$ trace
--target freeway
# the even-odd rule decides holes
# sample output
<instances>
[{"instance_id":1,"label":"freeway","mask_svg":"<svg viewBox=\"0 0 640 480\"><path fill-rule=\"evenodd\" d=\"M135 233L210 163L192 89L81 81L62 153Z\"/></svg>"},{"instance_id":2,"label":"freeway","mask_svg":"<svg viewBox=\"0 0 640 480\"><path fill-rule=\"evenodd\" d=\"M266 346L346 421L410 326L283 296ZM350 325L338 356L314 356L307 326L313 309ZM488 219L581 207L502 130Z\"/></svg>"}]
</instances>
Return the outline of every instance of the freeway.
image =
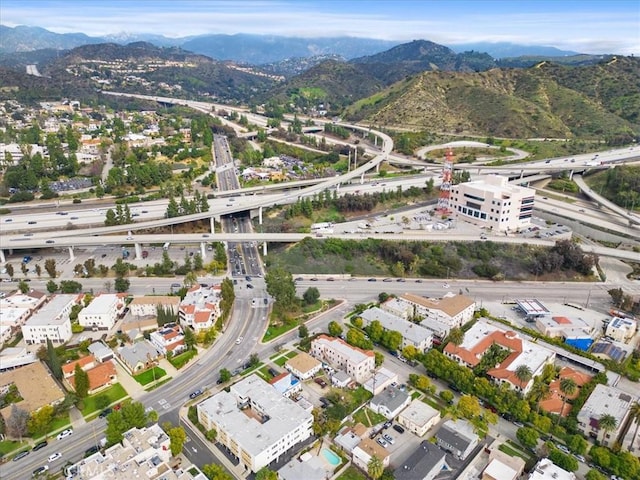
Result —
<instances>
[{"instance_id":1,"label":"freeway","mask_svg":"<svg viewBox=\"0 0 640 480\"><path fill-rule=\"evenodd\" d=\"M168 233L162 234L129 236L121 235L99 236L81 236L81 232L77 232L74 237L57 237L54 241L46 234L40 234L27 237L13 237L8 239L4 238L1 247L5 249L21 250L48 247L101 246L108 245L157 244L168 242L175 244L192 244L212 242L270 242L293 243L298 242L311 235L307 233L259 233L247 231L243 233L187 234L174 234ZM466 234L453 234L447 231L413 231L399 234L377 233L323 233L322 238L338 238L346 240L360 240L367 238L402 241L479 241L479 236ZM582 250L600 255L629 260L638 261L640 255L636 252L594 245L583 245ZM554 246L556 241L543 239L500 236L492 237L492 241L500 243L524 243L543 246Z\"/></svg>"}]
</instances>

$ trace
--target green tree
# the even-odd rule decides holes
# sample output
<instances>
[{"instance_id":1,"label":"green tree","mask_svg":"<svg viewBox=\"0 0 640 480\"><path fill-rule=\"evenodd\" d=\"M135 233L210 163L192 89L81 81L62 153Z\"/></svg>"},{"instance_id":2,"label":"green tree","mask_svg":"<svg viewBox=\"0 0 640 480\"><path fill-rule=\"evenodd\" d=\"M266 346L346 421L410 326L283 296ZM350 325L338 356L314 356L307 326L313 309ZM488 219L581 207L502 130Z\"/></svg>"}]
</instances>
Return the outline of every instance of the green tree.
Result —
<instances>
[{"instance_id":1,"label":"green tree","mask_svg":"<svg viewBox=\"0 0 640 480\"><path fill-rule=\"evenodd\" d=\"M5 421L5 427L7 435L14 438L20 438L26 435L28 431L27 425L29 419L29 415L27 411L13 404L12 404L9 416Z\"/></svg>"},{"instance_id":2,"label":"green tree","mask_svg":"<svg viewBox=\"0 0 640 480\"><path fill-rule=\"evenodd\" d=\"M595 469L590 469L587 473L585 477L585 480L606 480L609 478Z\"/></svg>"},{"instance_id":3,"label":"green tree","mask_svg":"<svg viewBox=\"0 0 640 480\"><path fill-rule=\"evenodd\" d=\"M219 379L220 379L222 383L224 383L228 382L231 378L231 374L229 370L225 368L222 368L219 372Z\"/></svg>"},{"instance_id":4,"label":"green tree","mask_svg":"<svg viewBox=\"0 0 640 480\"><path fill-rule=\"evenodd\" d=\"M384 467L381 460L375 455L372 455L367 465L367 472L370 478L374 480L378 480L382 475L384 471Z\"/></svg>"},{"instance_id":5,"label":"green tree","mask_svg":"<svg viewBox=\"0 0 640 480\"><path fill-rule=\"evenodd\" d=\"M21 281L18 284L18 288L22 294L26 294L29 290L29 286L28 283L23 280L19 280Z\"/></svg>"},{"instance_id":6,"label":"green tree","mask_svg":"<svg viewBox=\"0 0 640 480\"><path fill-rule=\"evenodd\" d=\"M521 383L522 387L526 386L532 377L532 373L531 369L528 365L522 364L524 365L519 365L516 369L514 373L516 377Z\"/></svg>"},{"instance_id":7,"label":"green tree","mask_svg":"<svg viewBox=\"0 0 640 480\"><path fill-rule=\"evenodd\" d=\"M557 424L559 420L563 415L564 407L569 396L572 396L576 392L578 387L576 383L573 379L569 378L563 378L560 382L559 388L562 395L562 404L560 414L558 417Z\"/></svg>"},{"instance_id":8,"label":"green tree","mask_svg":"<svg viewBox=\"0 0 640 480\"><path fill-rule=\"evenodd\" d=\"M49 280L47 283L47 292L51 293L55 293L58 289L58 284L52 280Z\"/></svg>"},{"instance_id":9,"label":"green tree","mask_svg":"<svg viewBox=\"0 0 640 480\"><path fill-rule=\"evenodd\" d=\"M278 474L274 471L271 470L266 467L261 468L256 474L255 479L258 480L278 480Z\"/></svg>"},{"instance_id":10,"label":"green tree","mask_svg":"<svg viewBox=\"0 0 640 480\"><path fill-rule=\"evenodd\" d=\"M464 331L461 329L457 327L451 329L448 336L447 337L447 341L452 343L457 347L461 345L463 343L464 339Z\"/></svg>"},{"instance_id":11,"label":"green tree","mask_svg":"<svg viewBox=\"0 0 640 480\"><path fill-rule=\"evenodd\" d=\"M481 407L477 398L477 397L469 395L463 395L458 402L456 409L457 414L463 418L470 419L480 415Z\"/></svg>"},{"instance_id":12,"label":"green tree","mask_svg":"<svg viewBox=\"0 0 640 480\"><path fill-rule=\"evenodd\" d=\"M536 448L539 437L538 433L535 429L528 427L522 427L517 430L516 436L518 440L522 445L531 449Z\"/></svg>"},{"instance_id":13,"label":"green tree","mask_svg":"<svg viewBox=\"0 0 640 480\"><path fill-rule=\"evenodd\" d=\"M105 434L108 446L116 444L121 442L123 437L123 433L127 431L130 427L124 417L122 410L116 410L110 413L107 417L107 424Z\"/></svg>"},{"instance_id":14,"label":"green tree","mask_svg":"<svg viewBox=\"0 0 640 480\"><path fill-rule=\"evenodd\" d=\"M571 472L578 470L579 465L577 460L571 456L563 453L559 450L553 447L549 453L549 459L555 464L561 468Z\"/></svg>"},{"instance_id":15,"label":"green tree","mask_svg":"<svg viewBox=\"0 0 640 480\"><path fill-rule=\"evenodd\" d=\"M320 298L320 294L319 290L315 287L309 287L304 293L303 295L303 299L306 305L312 305L316 303L319 299Z\"/></svg>"},{"instance_id":16,"label":"green tree","mask_svg":"<svg viewBox=\"0 0 640 480\"><path fill-rule=\"evenodd\" d=\"M82 399L87 397L90 386L89 383L89 377L87 373L81 368L79 364L76 364L74 371L74 381L75 391L78 397Z\"/></svg>"},{"instance_id":17,"label":"green tree","mask_svg":"<svg viewBox=\"0 0 640 480\"><path fill-rule=\"evenodd\" d=\"M202 473L210 480L233 480L234 477L227 473L221 465L217 464L207 464L202 467Z\"/></svg>"},{"instance_id":18,"label":"green tree","mask_svg":"<svg viewBox=\"0 0 640 480\"><path fill-rule=\"evenodd\" d=\"M279 267L276 267L269 270L265 276L265 280L267 291L275 300L279 307L286 311L296 304L296 294L295 285L291 273Z\"/></svg>"},{"instance_id":19,"label":"green tree","mask_svg":"<svg viewBox=\"0 0 640 480\"><path fill-rule=\"evenodd\" d=\"M163 425L163 429L167 434L170 440L170 449L172 456L176 457L178 455L182 452L184 445L186 441L186 433L183 427L179 426L174 426L169 422L165 422Z\"/></svg>"},{"instance_id":20,"label":"green tree","mask_svg":"<svg viewBox=\"0 0 640 480\"><path fill-rule=\"evenodd\" d=\"M117 277L115 280L114 285L115 290L120 293L125 292L130 288L130 283L129 279L121 277Z\"/></svg>"},{"instance_id":21,"label":"green tree","mask_svg":"<svg viewBox=\"0 0 640 480\"><path fill-rule=\"evenodd\" d=\"M14 273L14 268L12 264L8 263L6 263L5 268L9 277L13 277L15 272Z\"/></svg>"},{"instance_id":22,"label":"green tree","mask_svg":"<svg viewBox=\"0 0 640 480\"><path fill-rule=\"evenodd\" d=\"M45 262L44 266L45 270L52 279L56 278L57 274L56 269L56 263L55 259L50 259L50 258L45 260Z\"/></svg>"},{"instance_id":23,"label":"green tree","mask_svg":"<svg viewBox=\"0 0 640 480\"><path fill-rule=\"evenodd\" d=\"M335 321L331 321L328 325L328 331L329 335L336 337L338 337L342 334L343 330L339 323Z\"/></svg>"},{"instance_id":24,"label":"green tree","mask_svg":"<svg viewBox=\"0 0 640 480\"><path fill-rule=\"evenodd\" d=\"M630 416L631 424L635 423L636 424L635 428L635 432L632 439L638 438L638 431L640 427L640 402L637 401L632 404L629 414Z\"/></svg>"},{"instance_id":25,"label":"green tree","mask_svg":"<svg viewBox=\"0 0 640 480\"><path fill-rule=\"evenodd\" d=\"M574 434L568 439L567 446L572 453L583 455L586 451L588 446L588 442L582 435L578 434Z\"/></svg>"},{"instance_id":26,"label":"green tree","mask_svg":"<svg viewBox=\"0 0 640 480\"><path fill-rule=\"evenodd\" d=\"M61 364L57 354L53 346L51 339L47 337L47 353L48 365L52 373L57 380L62 380L62 375Z\"/></svg>"},{"instance_id":27,"label":"green tree","mask_svg":"<svg viewBox=\"0 0 640 480\"><path fill-rule=\"evenodd\" d=\"M54 408L50 405L45 405L45 406L36 411L32 412L27 422L27 428L30 435L36 438L42 436L47 432L54 415Z\"/></svg>"},{"instance_id":28,"label":"green tree","mask_svg":"<svg viewBox=\"0 0 640 480\"><path fill-rule=\"evenodd\" d=\"M298 330L298 334L300 338L304 339L308 337L309 336L309 332L307 327L305 327L307 326L303 324L299 326Z\"/></svg>"},{"instance_id":29,"label":"green tree","mask_svg":"<svg viewBox=\"0 0 640 480\"><path fill-rule=\"evenodd\" d=\"M605 414L600 417L599 422L599 427L603 432L601 443L605 444L604 443L607 433L615 430L617 426L617 419L613 415L609 414Z\"/></svg>"},{"instance_id":30,"label":"green tree","mask_svg":"<svg viewBox=\"0 0 640 480\"><path fill-rule=\"evenodd\" d=\"M101 394L101 395L96 396L94 401L97 408L102 410L106 408L110 405L111 401L109 397L105 394Z\"/></svg>"},{"instance_id":31,"label":"green tree","mask_svg":"<svg viewBox=\"0 0 640 480\"><path fill-rule=\"evenodd\" d=\"M196 341L195 335L194 334L190 327L185 327L183 330L184 338L184 342L187 349L190 350L194 348Z\"/></svg>"},{"instance_id":32,"label":"green tree","mask_svg":"<svg viewBox=\"0 0 640 480\"><path fill-rule=\"evenodd\" d=\"M66 294L79 293L82 289L82 284L76 281L70 280L62 280L60 283L60 291Z\"/></svg>"},{"instance_id":33,"label":"green tree","mask_svg":"<svg viewBox=\"0 0 640 480\"><path fill-rule=\"evenodd\" d=\"M368 335L371 341L375 344L377 344L381 342L384 331L384 329L381 324L379 320L373 320L366 329Z\"/></svg>"},{"instance_id":34,"label":"green tree","mask_svg":"<svg viewBox=\"0 0 640 480\"><path fill-rule=\"evenodd\" d=\"M380 352L375 351L374 354L375 359L374 362L376 368L377 368L383 365L385 357L383 356L385 355Z\"/></svg>"},{"instance_id":35,"label":"green tree","mask_svg":"<svg viewBox=\"0 0 640 480\"><path fill-rule=\"evenodd\" d=\"M129 426L128 428L134 428L132 427L141 428L146 425L148 420L144 405L142 403L135 401L131 401L133 402L128 402L123 405L120 411L121 411L125 420Z\"/></svg>"}]
</instances>

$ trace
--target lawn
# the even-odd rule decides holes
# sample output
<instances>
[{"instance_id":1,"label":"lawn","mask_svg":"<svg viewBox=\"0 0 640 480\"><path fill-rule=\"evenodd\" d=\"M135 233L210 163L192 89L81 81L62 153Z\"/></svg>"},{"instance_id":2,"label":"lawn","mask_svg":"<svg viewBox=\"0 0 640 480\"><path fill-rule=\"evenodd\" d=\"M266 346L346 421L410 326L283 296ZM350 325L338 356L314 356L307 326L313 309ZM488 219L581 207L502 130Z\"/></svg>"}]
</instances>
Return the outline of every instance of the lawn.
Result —
<instances>
[{"instance_id":1,"label":"lawn","mask_svg":"<svg viewBox=\"0 0 640 480\"><path fill-rule=\"evenodd\" d=\"M0 441L0 457L3 457L10 453L15 451L23 447L28 442L23 442L7 440L3 440L5 441Z\"/></svg>"},{"instance_id":2,"label":"lawn","mask_svg":"<svg viewBox=\"0 0 640 480\"><path fill-rule=\"evenodd\" d=\"M192 358L196 356L198 352L196 349L192 349L178 355L170 359L169 362L177 369L181 368L189 362Z\"/></svg>"},{"instance_id":3,"label":"lawn","mask_svg":"<svg viewBox=\"0 0 640 480\"><path fill-rule=\"evenodd\" d=\"M166 375L166 371L159 367L153 367L153 368L145 371L139 374L134 376L134 379L143 386L158 380Z\"/></svg>"},{"instance_id":4,"label":"lawn","mask_svg":"<svg viewBox=\"0 0 640 480\"><path fill-rule=\"evenodd\" d=\"M285 355L287 359L289 359L293 358L299 354L299 352L294 350L289 352Z\"/></svg>"},{"instance_id":5,"label":"lawn","mask_svg":"<svg viewBox=\"0 0 640 480\"><path fill-rule=\"evenodd\" d=\"M96 405L96 398L100 396L107 396L111 404L112 404L127 397L128 395L125 389L118 383L96 394L84 399L84 407L82 411L83 416L86 417L100 410Z\"/></svg>"},{"instance_id":6,"label":"lawn","mask_svg":"<svg viewBox=\"0 0 640 480\"><path fill-rule=\"evenodd\" d=\"M272 362L281 367L283 367L285 363L286 363L288 359L286 356L283 356L277 359Z\"/></svg>"},{"instance_id":7,"label":"lawn","mask_svg":"<svg viewBox=\"0 0 640 480\"><path fill-rule=\"evenodd\" d=\"M67 414L66 412L58 416L53 419L49 426L48 434L51 434L63 429L63 428L68 426L70 423L68 412Z\"/></svg>"},{"instance_id":8,"label":"lawn","mask_svg":"<svg viewBox=\"0 0 640 480\"><path fill-rule=\"evenodd\" d=\"M350 466L344 471L345 472L338 477L337 476L337 480L367 480L367 477L362 473L354 466Z\"/></svg>"},{"instance_id":9,"label":"lawn","mask_svg":"<svg viewBox=\"0 0 640 480\"><path fill-rule=\"evenodd\" d=\"M384 422L387 420L384 416L373 411L366 407L362 408L355 413L353 417L355 421L361 423L367 427L370 427Z\"/></svg>"},{"instance_id":10,"label":"lawn","mask_svg":"<svg viewBox=\"0 0 640 480\"><path fill-rule=\"evenodd\" d=\"M266 331L264 336L262 340L265 343L278 337L298 327L300 322L295 321L290 323L277 326L272 326L270 325Z\"/></svg>"}]
</instances>

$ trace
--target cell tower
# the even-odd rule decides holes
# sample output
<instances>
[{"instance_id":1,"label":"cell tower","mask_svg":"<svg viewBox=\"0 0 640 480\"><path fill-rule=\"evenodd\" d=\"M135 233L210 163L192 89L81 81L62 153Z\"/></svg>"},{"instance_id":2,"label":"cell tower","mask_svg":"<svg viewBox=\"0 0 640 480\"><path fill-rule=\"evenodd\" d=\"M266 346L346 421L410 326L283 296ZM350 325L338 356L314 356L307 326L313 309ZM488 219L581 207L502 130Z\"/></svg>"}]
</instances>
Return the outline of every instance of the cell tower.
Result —
<instances>
[{"instance_id":1,"label":"cell tower","mask_svg":"<svg viewBox=\"0 0 640 480\"><path fill-rule=\"evenodd\" d=\"M450 147L446 153L446 154L442 172L442 182L440 188L440 193L436 210L439 214L445 215L451 213L450 206L450 192L452 180L453 162L453 152Z\"/></svg>"}]
</instances>

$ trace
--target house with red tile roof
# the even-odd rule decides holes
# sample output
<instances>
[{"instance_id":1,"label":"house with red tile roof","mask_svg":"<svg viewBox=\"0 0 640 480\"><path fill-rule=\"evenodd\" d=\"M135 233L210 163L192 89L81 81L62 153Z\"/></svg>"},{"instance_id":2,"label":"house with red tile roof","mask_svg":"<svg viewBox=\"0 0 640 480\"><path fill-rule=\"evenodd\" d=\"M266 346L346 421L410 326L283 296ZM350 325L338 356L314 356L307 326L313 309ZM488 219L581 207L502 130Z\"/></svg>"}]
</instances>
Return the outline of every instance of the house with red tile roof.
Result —
<instances>
[{"instance_id":1,"label":"house with red tile roof","mask_svg":"<svg viewBox=\"0 0 640 480\"><path fill-rule=\"evenodd\" d=\"M112 359L86 370L89 380L89 388L88 392L90 395L107 388L117 383L117 375L115 366ZM75 390L75 376L72 376L67 380L69 385Z\"/></svg>"},{"instance_id":2,"label":"house with red tile roof","mask_svg":"<svg viewBox=\"0 0 640 480\"><path fill-rule=\"evenodd\" d=\"M200 285L196 285L189 290L180 304L178 312L180 324L184 327L190 327L197 333L204 330L207 330L213 327L220 314L219 304L221 299L221 285L216 285L209 287L203 287Z\"/></svg>"},{"instance_id":3,"label":"house with red tile roof","mask_svg":"<svg viewBox=\"0 0 640 480\"><path fill-rule=\"evenodd\" d=\"M86 371L94 367L97 363L96 358L92 355L88 355L75 360L65 364L61 367L63 374L64 378L74 377L76 365L79 365L82 370Z\"/></svg>"},{"instance_id":4,"label":"house with red tile roof","mask_svg":"<svg viewBox=\"0 0 640 480\"><path fill-rule=\"evenodd\" d=\"M566 401L563 409L563 399L565 396L560 389L560 384L563 379L570 378L575 382L578 387L573 395L566 395L567 400L573 400L579 395L581 387L591 380L591 376L568 367L563 367L560 371L557 379L553 381L549 384L549 396L539 402L539 405L542 410L559 415L566 416L571 412L572 405Z\"/></svg>"},{"instance_id":5,"label":"house with red tile roof","mask_svg":"<svg viewBox=\"0 0 640 480\"><path fill-rule=\"evenodd\" d=\"M553 363L555 359L555 352L547 349L522 337L514 331L501 329L483 320L480 320L465 333L463 341L459 346L450 342L445 346L444 355L462 365L472 368L480 363L485 353L495 344L508 351L507 357L498 364L487 370L487 375L498 384L506 383L511 387L524 394L528 393L534 377L541 374L545 365ZM522 381L516 377L517 368L522 365L528 366L532 374L531 380Z\"/></svg>"},{"instance_id":6,"label":"house with red tile roof","mask_svg":"<svg viewBox=\"0 0 640 480\"><path fill-rule=\"evenodd\" d=\"M151 333L149 340L153 345L161 354L166 356L169 351L175 354L181 353L186 348L184 340L184 336L181 327L176 324L168 324L156 331Z\"/></svg>"}]
</instances>

